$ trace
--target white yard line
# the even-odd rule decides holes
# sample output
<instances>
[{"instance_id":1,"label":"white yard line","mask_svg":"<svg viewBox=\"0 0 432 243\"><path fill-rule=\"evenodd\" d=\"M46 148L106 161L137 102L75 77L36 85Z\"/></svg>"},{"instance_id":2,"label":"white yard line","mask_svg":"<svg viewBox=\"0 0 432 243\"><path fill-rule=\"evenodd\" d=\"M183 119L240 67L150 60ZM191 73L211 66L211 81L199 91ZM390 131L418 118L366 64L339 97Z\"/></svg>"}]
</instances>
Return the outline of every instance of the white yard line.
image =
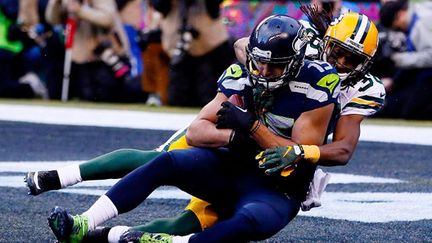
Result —
<instances>
[{"instance_id":1,"label":"white yard line","mask_svg":"<svg viewBox=\"0 0 432 243\"><path fill-rule=\"evenodd\" d=\"M164 130L177 130L183 128L193 120L196 114L163 113L153 112L114 110L73 108L38 106L20 105L4 104L0 104L0 120L38 123L47 124L70 125L88 126L111 127ZM383 142L401 143L425 145L432 145L432 127L397 126L381 125L362 125L362 130L360 140L366 141Z\"/></svg>"},{"instance_id":2,"label":"white yard line","mask_svg":"<svg viewBox=\"0 0 432 243\"><path fill-rule=\"evenodd\" d=\"M148 112L138 111L115 110L95 109L70 108L38 106L0 104L0 120L40 123L45 124L70 125L126 128L145 129L170 130L177 130L189 124L194 118L196 114L184 114Z\"/></svg>"},{"instance_id":3,"label":"white yard line","mask_svg":"<svg viewBox=\"0 0 432 243\"><path fill-rule=\"evenodd\" d=\"M424 127L402 126L378 125L364 125L364 123L361 127L361 133L360 140L365 141L383 142L394 143L402 143L424 145L432 145L432 127Z\"/></svg>"}]
</instances>

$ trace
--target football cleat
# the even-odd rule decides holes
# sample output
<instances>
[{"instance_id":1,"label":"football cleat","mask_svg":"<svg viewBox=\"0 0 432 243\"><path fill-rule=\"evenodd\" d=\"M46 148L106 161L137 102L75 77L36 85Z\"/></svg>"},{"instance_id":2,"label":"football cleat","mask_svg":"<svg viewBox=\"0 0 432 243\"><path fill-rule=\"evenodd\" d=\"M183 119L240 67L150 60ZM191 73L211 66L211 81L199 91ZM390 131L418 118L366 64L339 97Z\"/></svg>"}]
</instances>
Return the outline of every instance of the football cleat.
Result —
<instances>
[{"instance_id":1,"label":"football cleat","mask_svg":"<svg viewBox=\"0 0 432 243\"><path fill-rule=\"evenodd\" d=\"M162 233L147 233L139 231L131 230L127 230L120 238L119 243L172 243L172 236L168 234Z\"/></svg>"},{"instance_id":2,"label":"football cleat","mask_svg":"<svg viewBox=\"0 0 432 243\"><path fill-rule=\"evenodd\" d=\"M88 232L84 238L83 237L82 243L86 243L103 242L108 242L108 235L111 229L111 227L97 227L96 229L88 231Z\"/></svg>"},{"instance_id":3,"label":"football cleat","mask_svg":"<svg viewBox=\"0 0 432 243\"><path fill-rule=\"evenodd\" d=\"M140 242L140 238L143 236L144 232L135 230L129 230L125 232L120 236L119 243L136 243Z\"/></svg>"},{"instance_id":4,"label":"football cleat","mask_svg":"<svg viewBox=\"0 0 432 243\"><path fill-rule=\"evenodd\" d=\"M28 194L31 195L38 195L44 192L52 190L56 190L61 188L61 186L59 178L57 171L53 170L51 171L42 171L30 172L25 176L24 181L29 189Z\"/></svg>"},{"instance_id":5,"label":"football cleat","mask_svg":"<svg viewBox=\"0 0 432 243\"><path fill-rule=\"evenodd\" d=\"M77 243L81 242L86 235L88 231L88 217L80 215L73 216L67 213L67 211L57 206L52 209L50 216L48 218L48 222L49 226L60 243Z\"/></svg>"}]
</instances>

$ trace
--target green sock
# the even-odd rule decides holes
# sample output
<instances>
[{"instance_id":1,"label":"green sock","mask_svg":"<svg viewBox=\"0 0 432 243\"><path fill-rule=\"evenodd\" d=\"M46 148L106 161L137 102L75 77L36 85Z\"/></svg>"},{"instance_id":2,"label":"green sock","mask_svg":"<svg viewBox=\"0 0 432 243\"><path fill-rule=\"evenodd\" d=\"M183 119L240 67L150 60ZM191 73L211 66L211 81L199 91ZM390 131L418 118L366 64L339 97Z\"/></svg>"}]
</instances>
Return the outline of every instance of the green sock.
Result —
<instances>
[{"instance_id":1,"label":"green sock","mask_svg":"<svg viewBox=\"0 0 432 243\"><path fill-rule=\"evenodd\" d=\"M142 165L143 165L150 161L156 157L163 152L153 151L155 150L146 151L131 149L120 149L100 156L93 159L84 163L79 165L81 176L83 181L92 180L106 179L113 178L120 178L124 176L128 173Z\"/></svg>"},{"instance_id":2,"label":"green sock","mask_svg":"<svg viewBox=\"0 0 432 243\"><path fill-rule=\"evenodd\" d=\"M152 233L165 233L173 235L177 235L181 236L202 231L200 223L198 219L194 213L190 210L186 210L176 217L170 218L156 219L144 225L134 226L133 229L135 230Z\"/></svg>"}]
</instances>

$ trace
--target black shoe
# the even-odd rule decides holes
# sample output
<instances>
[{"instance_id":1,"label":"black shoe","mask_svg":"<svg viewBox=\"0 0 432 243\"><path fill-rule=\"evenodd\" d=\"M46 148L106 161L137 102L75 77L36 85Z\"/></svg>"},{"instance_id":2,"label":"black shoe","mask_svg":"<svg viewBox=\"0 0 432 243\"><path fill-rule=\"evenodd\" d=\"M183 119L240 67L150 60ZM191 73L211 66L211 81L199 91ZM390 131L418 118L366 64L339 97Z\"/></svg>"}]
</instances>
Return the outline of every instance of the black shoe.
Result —
<instances>
[{"instance_id":1,"label":"black shoe","mask_svg":"<svg viewBox=\"0 0 432 243\"><path fill-rule=\"evenodd\" d=\"M82 242L83 243L108 243L108 235L111 228L112 227L97 227L95 230L89 231L87 235L84 238Z\"/></svg>"},{"instance_id":2,"label":"black shoe","mask_svg":"<svg viewBox=\"0 0 432 243\"><path fill-rule=\"evenodd\" d=\"M119 243L139 243L142 236L143 236L144 232L132 230L129 230L125 232L120 236Z\"/></svg>"},{"instance_id":3,"label":"black shoe","mask_svg":"<svg viewBox=\"0 0 432 243\"><path fill-rule=\"evenodd\" d=\"M56 190L61 188L61 186L59 178L57 171L53 170L49 171L42 171L30 172L25 176L24 181L29 189L28 194L31 195L38 195L44 192L52 190Z\"/></svg>"},{"instance_id":4,"label":"black shoe","mask_svg":"<svg viewBox=\"0 0 432 243\"><path fill-rule=\"evenodd\" d=\"M88 231L88 218L82 215L78 215L72 216L65 210L57 206L52 209L51 213L47 220L48 220L48 224L57 239L61 243L77 243L82 242L83 238L87 235Z\"/></svg>"}]
</instances>

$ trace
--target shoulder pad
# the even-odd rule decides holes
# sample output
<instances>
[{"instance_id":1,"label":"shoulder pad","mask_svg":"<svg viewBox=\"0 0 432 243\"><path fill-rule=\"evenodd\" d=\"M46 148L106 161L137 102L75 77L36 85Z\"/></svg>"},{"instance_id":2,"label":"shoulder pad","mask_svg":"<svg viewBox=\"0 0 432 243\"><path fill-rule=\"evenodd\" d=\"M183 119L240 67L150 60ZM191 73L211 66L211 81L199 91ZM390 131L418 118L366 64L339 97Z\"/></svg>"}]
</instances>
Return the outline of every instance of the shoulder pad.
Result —
<instances>
[{"instance_id":1,"label":"shoulder pad","mask_svg":"<svg viewBox=\"0 0 432 243\"><path fill-rule=\"evenodd\" d=\"M229 66L223 73L220 77L217 84L218 84L218 92L222 92L223 93L228 97L232 95L233 94L241 94L244 89L245 85L250 85L248 77L247 72L244 66L238 63Z\"/></svg>"},{"instance_id":2,"label":"shoulder pad","mask_svg":"<svg viewBox=\"0 0 432 243\"><path fill-rule=\"evenodd\" d=\"M324 91L327 90L331 94L333 94L340 82L339 77L334 67L327 62L315 60L316 61L310 61L306 60L300 74L304 76L302 78L306 80L312 86Z\"/></svg>"},{"instance_id":3,"label":"shoulder pad","mask_svg":"<svg viewBox=\"0 0 432 243\"><path fill-rule=\"evenodd\" d=\"M319 61L308 61L306 60L297 77L294 81L290 81L289 84L291 91L293 92L306 94L306 99L313 100L322 104L324 103L335 102L340 91L340 80L337 74L335 69L329 64L325 62Z\"/></svg>"}]
</instances>

